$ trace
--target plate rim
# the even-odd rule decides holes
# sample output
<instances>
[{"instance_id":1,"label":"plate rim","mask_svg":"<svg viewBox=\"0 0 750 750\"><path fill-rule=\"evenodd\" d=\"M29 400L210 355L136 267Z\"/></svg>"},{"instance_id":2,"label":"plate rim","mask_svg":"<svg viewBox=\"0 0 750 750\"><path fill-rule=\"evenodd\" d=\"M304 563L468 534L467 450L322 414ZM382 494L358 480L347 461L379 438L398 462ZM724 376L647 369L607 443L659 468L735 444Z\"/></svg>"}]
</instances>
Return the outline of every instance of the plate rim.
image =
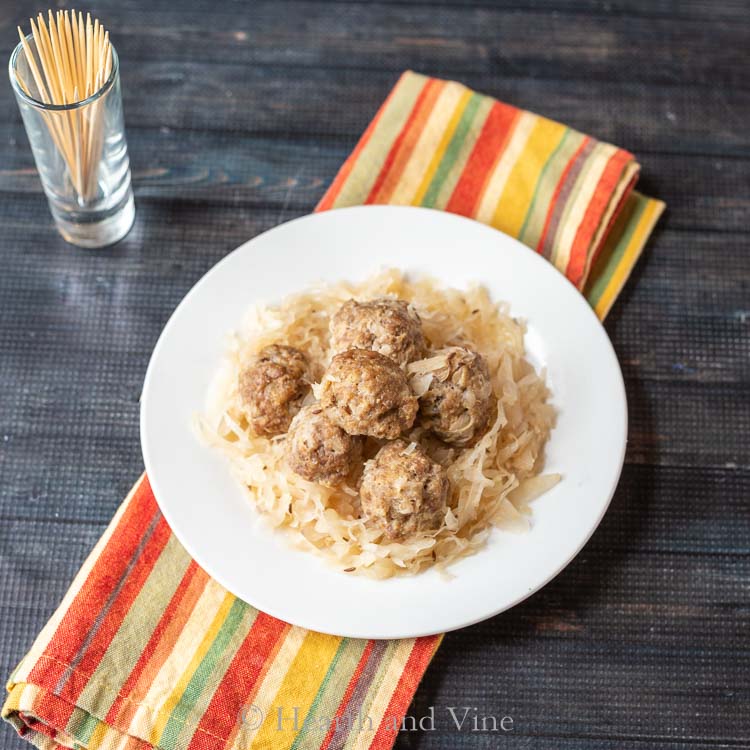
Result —
<instances>
[{"instance_id":1,"label":"plate rim","mask_svg":"<svg viewBox=\"0 0 750 750\"><path fill-rule=\"evenodd\" d=\"M148 400L146 396L154 376L158 355L181 311L213 275L259 239L290 225L333 214L361 212L392 212L431 214L471 225L475 229L501 235L504 239L528 253L528 257L541 266L551 266L549 261L515 238L495 228L465 216L427 207L380 204L350 206L306 214L275 225L245 241L222 257L196 280L170 314L158 337L151 354L142 385L139 413L139 431L145 470L155 499L171 531L192 559L216 582L238 598L272 617L290 623L288 617L273 606L258 606L235 592L222 572L185 538L168 504L160 500L158 472L148 471L151 463L149 457L146 408ZM594 522L566 559L547 575L512 600L486 613L444 628L411 630L398 634L379 635L360 632L343 632L295 622L290 624L319 632L342 637L387 640L433 636L473 625L496 616L518 605L542 589L562 572L578 555L599 527L610 506L620 481L625 461L629 426L627 396L624 379L616 352L603 324L582 294L565 275L557 271L556 276L563 286L569 286L582 303L582 307L601 331L610 356L615 365L616 386L620 396L621 416L624 428L611 486Z\"/></svg>"}]
</instances>

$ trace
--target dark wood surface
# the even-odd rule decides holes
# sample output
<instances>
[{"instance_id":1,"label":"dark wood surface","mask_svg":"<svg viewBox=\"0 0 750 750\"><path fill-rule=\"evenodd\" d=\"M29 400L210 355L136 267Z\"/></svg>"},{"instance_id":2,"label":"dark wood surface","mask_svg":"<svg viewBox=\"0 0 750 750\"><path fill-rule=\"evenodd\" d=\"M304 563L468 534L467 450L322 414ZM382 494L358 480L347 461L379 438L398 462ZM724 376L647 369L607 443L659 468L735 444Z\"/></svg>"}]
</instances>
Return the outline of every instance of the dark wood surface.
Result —
<instances>
[{"instance_id":1,"label":"dark wood surface","mask_svg":"<svg viewBox=\"0 0 750 750\"><path fill-rule=\"evenodd\" d=\"M105 252L87 252L65 245L53 228L10 87L0 84L0 673L7 676L54 609L79 566L142 468L138 434L138 397L151 348L172 310L193 283L226 253L258 232L311 210L402 69L447 76L635 151L643 166L642 189L668 201L668 211L607 325L626 376L630 408L630 437L625 472L609 513L586 549L554 582L512 611L447 637L420 687L412 714L436 706L436 732L401 734L400 748L554 748L558 750L750 747L750 251L747 228L750 221L750 4L746 1L567 0L319 2L222 2L218 0L105 0L91 6L111 29L121 58L125 111L137 204L137 225L126 240ZM504 734L457 732L446 718L447 706L471 706L486 714L513 716L513 730ZM5 0L0 5L0 38L8 55L15 42L15 26L39 8L36 2ZM23 744L7 727L0 731L0 750L18 750Z\"/></svg>"}]
</instances>

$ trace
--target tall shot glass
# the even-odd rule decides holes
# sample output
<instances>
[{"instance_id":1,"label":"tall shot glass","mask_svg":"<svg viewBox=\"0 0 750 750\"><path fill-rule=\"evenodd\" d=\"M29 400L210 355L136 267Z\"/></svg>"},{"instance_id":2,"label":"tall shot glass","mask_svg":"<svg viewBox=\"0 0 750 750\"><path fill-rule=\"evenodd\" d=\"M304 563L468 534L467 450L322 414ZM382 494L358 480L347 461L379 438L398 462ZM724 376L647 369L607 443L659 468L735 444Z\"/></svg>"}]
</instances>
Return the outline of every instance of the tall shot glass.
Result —
<instances>
[{"instance_id":1,"label":"tall shot glass","mask_svg":"<svg viewBox=\"0 0 750 750\"><path fill-rule=\"evenodd\" d=\"M39 90L22 41L12 53L9 65L10 81L19 107L41 180L56 226L65 240L80 247L97 248L112 244L125 237L134 222L135 212L122 107L118 57L113 46L111 72L104 84L89 97L71 104L52 104L44 101L45 97ZM26 36L27 47L33 55L38 56L33 35Z\"/></svg>"}]
</instances>

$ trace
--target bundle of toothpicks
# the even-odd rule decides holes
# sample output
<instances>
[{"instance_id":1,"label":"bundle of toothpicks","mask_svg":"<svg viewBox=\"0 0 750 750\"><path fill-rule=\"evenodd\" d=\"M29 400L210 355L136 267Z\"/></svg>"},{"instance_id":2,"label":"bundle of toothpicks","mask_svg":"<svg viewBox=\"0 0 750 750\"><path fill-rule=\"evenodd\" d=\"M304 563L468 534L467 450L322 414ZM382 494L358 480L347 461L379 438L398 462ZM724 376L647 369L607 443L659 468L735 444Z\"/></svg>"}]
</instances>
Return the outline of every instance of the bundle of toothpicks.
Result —
<instances>
[{"instance_id":1,"label":"bundle of toothpicks","mask_svg":"<svg viewBox=\"0 0 750 750\"><path fill-rule=\"evenodd\" d=\"M43 110L43 117L52 139L67 167L71 182L81 202L92 200L96 196L98 167L102 149L103 135L102 101L98 100L71 107L92 97L110 80L113 62L109 33L97 19L93 20L88 12L85 18L81 12L59 10L55 13L49 10L46 22L43 14L39 13L36 20L30 19L33 47L19 26L18 31L33 81L26 80L17 72L18 84L28 96L44 104L65 107L57 110L51 108Z\"/></svg>"}]
</instances>

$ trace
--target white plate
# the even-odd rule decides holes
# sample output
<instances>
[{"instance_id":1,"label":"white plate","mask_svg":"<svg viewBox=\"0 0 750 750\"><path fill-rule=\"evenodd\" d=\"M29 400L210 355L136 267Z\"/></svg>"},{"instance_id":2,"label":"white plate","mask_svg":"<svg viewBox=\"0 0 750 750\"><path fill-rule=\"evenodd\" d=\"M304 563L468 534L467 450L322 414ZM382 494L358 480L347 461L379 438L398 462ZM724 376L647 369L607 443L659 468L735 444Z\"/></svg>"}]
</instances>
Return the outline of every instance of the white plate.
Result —
<instances>
[{"instance_id":1,"label":"white plate","mask_svg":"<svg viewBox=\"0 0 750 750\"><path fill-rule=\"evenodd\" d=\"M311 215L283 224L251 240L222 260L198 282L173 313L156 346L145 379L141 410L141 438L145 464L157 500L174 533L197 562L224 587L266 613L312 630L353 637L399 638L444 632L478 622L517 604L546 583L571 561L598 525L616 487L624 457L627 427L626 399L620 368L606 333L580 293L544 259L510 237L477 222L443 212L417 208L374 206L343 209ZM456 288L480 280L496 300L509 301L513 315L528 320L527 348L535 364L545 366L560 418L548 446L546 470L563 473L563 481L535 503L531 533L519 535L494 530L486 548L452 566L453 580L430 570L416 576L377 581L335 572L312 554L291 548L280 533L259 522L245 491L234 481L223 458L197 440L190 426L191 416L202 409L209 383L219 362L228 332L236 328L249 304L258 300L274 302L317 281L360 280L385 266L431 275Z\"/></svg>"}]
</instances>

